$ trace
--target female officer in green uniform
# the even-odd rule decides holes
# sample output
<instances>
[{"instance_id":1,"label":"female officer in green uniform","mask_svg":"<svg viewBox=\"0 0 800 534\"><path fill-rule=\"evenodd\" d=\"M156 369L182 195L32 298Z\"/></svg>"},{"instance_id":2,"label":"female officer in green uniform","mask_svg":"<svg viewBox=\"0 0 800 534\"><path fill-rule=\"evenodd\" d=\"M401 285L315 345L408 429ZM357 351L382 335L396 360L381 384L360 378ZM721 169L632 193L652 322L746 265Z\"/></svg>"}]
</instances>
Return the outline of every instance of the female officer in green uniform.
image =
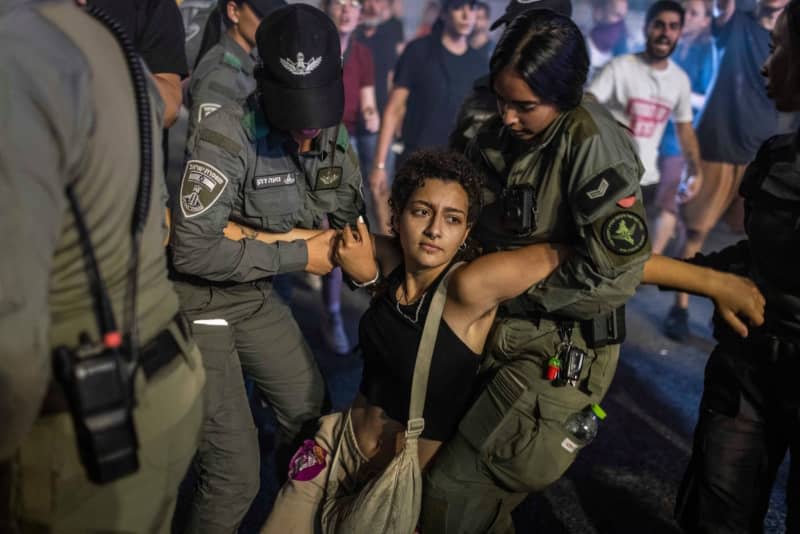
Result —
<instances>
[{"instance_id":1,"label":"female officer in green uniform","mask_svg":"<svg viewBox=\"0 0 800 534\"><path fill-rule=\"evenodd\" d=\"M575 250L551 275L521 296L502 305L484 351L489 381L460 425L458 434L441 449L424 481L422 532L452 533L513 531L510 512L530 491L539 491L559 478L575 459L577 451L562 427L568 416L602 400L615 372L623 323L617 311L635 291L650 250L638 182L643 169L629 136L599 104L581 101L589 62L582 34L570 19L547 10L534 10L518 16L505 31L490 61L490 79L501 116L487 122L467 148L467 156L488 175L484 188L485 208L473 232L486 251L509 249L539 241L568 244ZM548 381L548 360L558 356L565 370L572 359L575 368L570 380Z\"/></svg>"},{"instance_id":2,"label":"female officer in green uniform","mask_svg":"<svg viewBox=\"0 0 800 534\"><path fill-rule=\"evenodd\" d=\"M191 138L198 124L205 116L226 105L243 105L248 96L256 90L256 82L253 76L256 63L255 52L255 34L261 20L274 10L286 5L285 0L220 0L215 16L209 17L208 24L218 24L221 17L227 30L221 33L217 42L201 55L192 73L189 91L190 110L187 136Z\"/></svg>"},{"instance_id":3,"label":"female officer in green uniform","mask_svg":"<svg viewBox=\"0 0 800 534\"><path fill-rule=\"evenodd\" d=\"M196 463L199 479L192 501L189 531L234 532L259 487L259 454L256 432L247 403L242 376L242 368L270 402L279 422L278 465L287 465L292 443L304 422L318 418L323 396L322 377L290 311L272 291L270 278L277 273L306 270L320 275L330 270L329 245L334 229L310 239L269 244L253 239L235 241L225 238L224 229L231 219L245 228L279 233L318 227L326 213L333 229L354 223L362 211L361 176L344 127L339 125L343 108L342 68L338 32L324 12L299 3L273 12L259 28L256 38L263 64L256 74L259 90L244 106L222 108L204 119L190 140L186 166L175 208L172 256L182 308L192 321L207 371L207 410L203 439Z\"/></svg>"}]
</instances>

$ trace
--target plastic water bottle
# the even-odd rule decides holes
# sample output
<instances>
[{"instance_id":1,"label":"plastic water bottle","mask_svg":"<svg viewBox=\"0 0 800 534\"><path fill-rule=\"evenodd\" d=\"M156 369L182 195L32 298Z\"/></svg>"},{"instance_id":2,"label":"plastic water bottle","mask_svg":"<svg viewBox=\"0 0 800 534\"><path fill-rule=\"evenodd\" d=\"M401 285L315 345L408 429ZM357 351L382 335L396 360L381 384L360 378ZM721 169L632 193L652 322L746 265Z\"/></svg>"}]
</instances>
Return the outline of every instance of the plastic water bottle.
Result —
<instances>
[{"instance_id":1,"label":"plastic water bottle","mask_svg":"<svg viewBox=\"0 0 800 534\"><path fill-rule=\"evenodd\" d=\"M569 436L562 441L561 446L569 452L573 452L578 449L587 445L594 439L597 433L599 422L606 418L606 413L598 404L593 404L569 416L565 423L565 429Z\"/></svg>"}]
</instances>

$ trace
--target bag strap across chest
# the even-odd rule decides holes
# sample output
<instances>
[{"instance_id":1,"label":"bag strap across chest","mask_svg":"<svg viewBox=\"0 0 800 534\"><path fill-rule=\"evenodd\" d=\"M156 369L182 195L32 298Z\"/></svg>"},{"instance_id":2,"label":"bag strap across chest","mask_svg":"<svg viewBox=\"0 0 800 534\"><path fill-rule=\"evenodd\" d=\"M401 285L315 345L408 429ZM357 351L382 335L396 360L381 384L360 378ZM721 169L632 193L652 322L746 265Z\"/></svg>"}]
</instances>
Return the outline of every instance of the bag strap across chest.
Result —
<instances>
[{"instance_id":1,"label":"bag strap across chest","mask_svg":"<svg viewBox=\"0 0 800 534\"><path fill-rule=\"evenodd\" d=\"M432 358L447 295L447 288L449 279L453 272L464 262L460 262L451 266L437 287L431 301L424 325L421 339L418 348L412 383L409 410L409 418L405 434L406 440L416 440L424 430L425 422L423 415Z\"/></svg>"}]
</instances>

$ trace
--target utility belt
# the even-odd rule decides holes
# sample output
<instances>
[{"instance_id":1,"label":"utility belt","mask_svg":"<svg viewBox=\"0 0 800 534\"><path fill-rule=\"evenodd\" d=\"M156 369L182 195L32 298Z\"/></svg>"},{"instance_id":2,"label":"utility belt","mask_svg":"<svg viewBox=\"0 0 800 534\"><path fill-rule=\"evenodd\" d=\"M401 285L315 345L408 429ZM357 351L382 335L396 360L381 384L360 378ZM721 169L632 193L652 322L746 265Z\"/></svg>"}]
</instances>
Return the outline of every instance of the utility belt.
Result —
<instances>
[{"instance_id":1,"label":"utility belt","mask_svg":"<svg viewBox=\"0 0 800 534\"><path fill-rule=\"evenodd\" d=\"M165 328L140 349L139 364L146 378L149 379L170 363L181 353L180 344L169 330ZM54 378L50 383L40 414L42 416L53 415L68 412L70 408L62 387ZM190 337L190 328L188 322L182 314L178 312L169 323L175 323L185 340Z\"/></svg>"},{"instance_id":2,"label":"utility belt","mask_svg":"<svg viewBox=\"0 0 800 534\"><path fill-rule=\"evenodd\" d=\"M213 281L194 275L184 273L180 273L171 268L169 271L169 279L174 282L178 282L200 287L208 287L229 288L238 286L255 285L260 282L268 281L272 280L272 276L252 281L245 282L229 281Z\"/></svg>"},{"instance_id":3,"label":"utility belt","mask_svg":"<svg viewBox=\"0 0 800 534\"><path fill-rule=\"evenodd\" d=\"M534 323L538 327L542 320L550 321L560 326L578 326L588 348L596 349L611 345L621 344L626 338L625 312L625 305L621 306L611 312L586 320L578 320L558 315L529 309L519 297L505 302L498 307L498 316L522 318Z\"/></svg>"}]
</instances>

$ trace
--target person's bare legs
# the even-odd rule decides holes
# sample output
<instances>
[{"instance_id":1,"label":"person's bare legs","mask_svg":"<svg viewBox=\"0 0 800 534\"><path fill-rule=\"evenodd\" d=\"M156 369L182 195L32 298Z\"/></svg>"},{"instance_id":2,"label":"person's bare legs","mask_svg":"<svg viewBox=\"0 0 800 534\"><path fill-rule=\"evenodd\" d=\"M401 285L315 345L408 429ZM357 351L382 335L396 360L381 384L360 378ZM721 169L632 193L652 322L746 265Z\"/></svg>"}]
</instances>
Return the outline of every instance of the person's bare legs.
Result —
<instances>
[{"instance_id":1,"label":"person's bare legs","mask_svg":"<svg viewBox=\"0 0 800 534\"><path fill-rule=\"evenodd\" d=\"M674 234L677 224L677 218L675 214L665 210L661 210L656 218L652 240L652 252L655 254L662 254Z\"/></svg>"}]
</instances>

